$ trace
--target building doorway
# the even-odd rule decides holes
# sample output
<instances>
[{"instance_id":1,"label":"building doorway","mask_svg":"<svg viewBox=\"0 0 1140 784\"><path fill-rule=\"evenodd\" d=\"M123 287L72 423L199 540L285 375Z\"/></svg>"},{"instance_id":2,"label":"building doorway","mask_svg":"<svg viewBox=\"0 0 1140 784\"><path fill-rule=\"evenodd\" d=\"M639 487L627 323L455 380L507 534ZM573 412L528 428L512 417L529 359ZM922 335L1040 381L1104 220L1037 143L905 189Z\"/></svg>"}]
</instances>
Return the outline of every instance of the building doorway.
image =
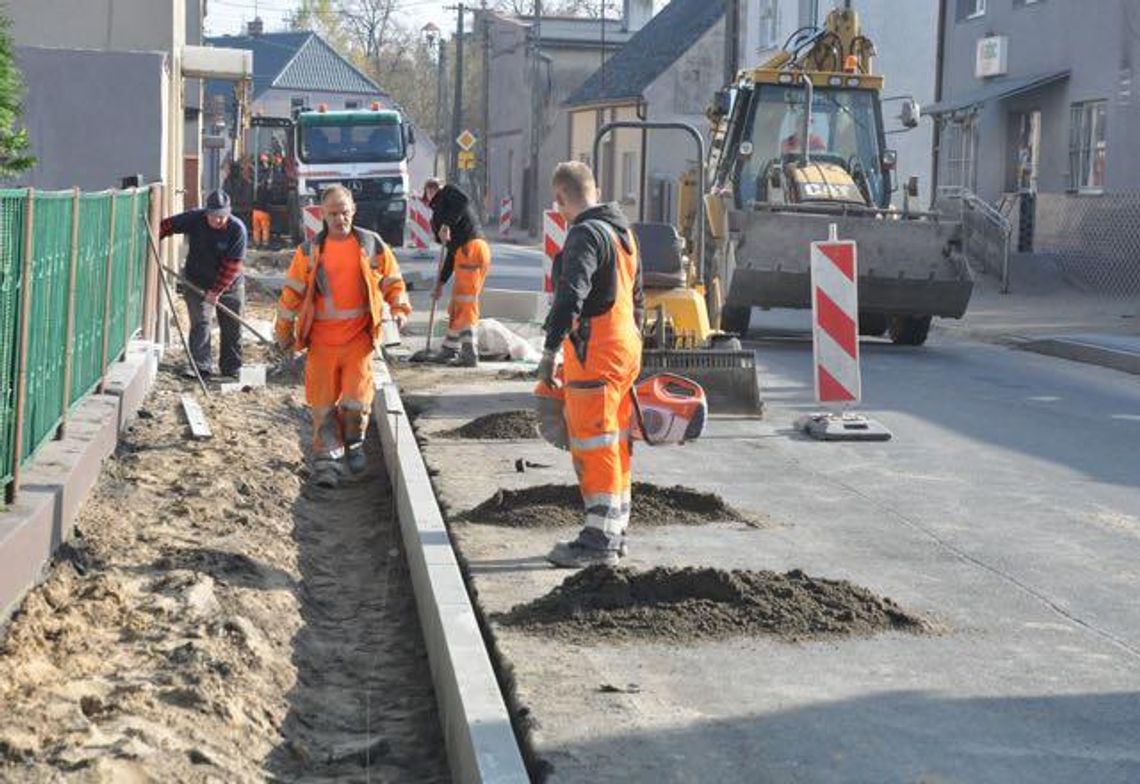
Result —
<instances>
[{"instance_id":1,"label":"building doorway","mask_svg":"<svg viewBox=\"0 0 1140 784\"><path fill-rule=\"evenodd\" d=\"M1007 191L1036 193L1038 185L1039 162L1041 138L1041 111L1035 109L1027 111L1013 113L1009 124L1010 136L1011 165L1007 179Z\"/></svg>"}]
</instances>

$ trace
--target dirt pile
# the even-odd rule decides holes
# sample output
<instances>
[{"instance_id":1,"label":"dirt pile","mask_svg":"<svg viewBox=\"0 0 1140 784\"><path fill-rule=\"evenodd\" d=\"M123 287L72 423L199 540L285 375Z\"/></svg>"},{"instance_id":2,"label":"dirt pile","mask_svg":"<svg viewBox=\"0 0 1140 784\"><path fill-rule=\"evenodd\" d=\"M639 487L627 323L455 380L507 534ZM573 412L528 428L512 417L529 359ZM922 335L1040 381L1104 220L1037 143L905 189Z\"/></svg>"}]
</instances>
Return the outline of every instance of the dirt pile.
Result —
<instances>
[{"instance_id":1,"label":"dirt pile","mask_svg":"<svg viewBox=\"0 0 1140 784\"><path fill-rule=\"evenodd\" d=\"M371 466L362 479L332 491L309 491L303 447L307 420L299 390L278 386L201 401L215 435L211 441L188 440L178 395L193 388L165 366L159 384L79 514L77 538L64 548L49 580L29 595L0 644L0 781L164 781L365 780L447 781L443 746L412 596L390 511L379 448L369 442Z\"/></svg>"},{"instance_id":2,"label":"dirt pile","mask_svg":"<svg viewBox=\"0 0 1140 784\"><path fill-rule=\"evenodd\" d=\"M796 569L783 574L766 571L727 571L708 568L655 568L644 573L627 567L612 568L595 566L574 574L548 594L493 618L500 623L577 642L666 639L684 641L742 636L767 635L790 641L839 636L864 636L886 631L924 632L929 628L923 620L906 612L889 599L847 582L813 578Z\"/></svg>"},{"instance_id":3,"label":"dirt pile","mask_svg":"<svg viewBox=\"0 0 1140 784\"><path fill-rule=\"evenodd\" d=\"M584 512L578 486L546 484L517 490L501 490L459 518L466 521L511 527L553 527L579 525ZM700 492L680 486L664 487L636 481L632 486L631 526L642 527L669 525L697 525L712 522L753 522L727 504L716 494Z\"/></svg>"},{"instance_id":4,"label":"dirt pile","mask_svg":"<svg viewBox=\"0 0 1140 784\"><path fill-rule=\"evenodd\" d=\"M442 433L441 437L448 438L502 440L538 439L537 431L538 421L535 412L527 410L515 410L517 411L497 412L479 417L458 428Z\"/></svg>"}]
</instances>

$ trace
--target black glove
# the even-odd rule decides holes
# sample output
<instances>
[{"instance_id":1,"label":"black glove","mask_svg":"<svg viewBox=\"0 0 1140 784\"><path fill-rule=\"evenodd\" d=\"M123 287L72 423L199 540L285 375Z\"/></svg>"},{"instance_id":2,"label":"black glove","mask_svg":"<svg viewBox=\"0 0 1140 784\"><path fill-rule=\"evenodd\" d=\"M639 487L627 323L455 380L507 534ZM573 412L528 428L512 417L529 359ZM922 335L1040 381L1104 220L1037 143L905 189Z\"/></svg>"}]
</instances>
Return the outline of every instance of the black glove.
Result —
<instances>
[{"instance_id":1,"label":"black glove","mask_svg":"<svg viewBox=\"0 0 1140 784\"><path fill-rule=\"evenodd\" d=\"M555 358L555 352L548 350L544 350L541 360L536 370L536 375L539 381L544 382L550 386L554 386Z\"/></svg>"}]
</instances>

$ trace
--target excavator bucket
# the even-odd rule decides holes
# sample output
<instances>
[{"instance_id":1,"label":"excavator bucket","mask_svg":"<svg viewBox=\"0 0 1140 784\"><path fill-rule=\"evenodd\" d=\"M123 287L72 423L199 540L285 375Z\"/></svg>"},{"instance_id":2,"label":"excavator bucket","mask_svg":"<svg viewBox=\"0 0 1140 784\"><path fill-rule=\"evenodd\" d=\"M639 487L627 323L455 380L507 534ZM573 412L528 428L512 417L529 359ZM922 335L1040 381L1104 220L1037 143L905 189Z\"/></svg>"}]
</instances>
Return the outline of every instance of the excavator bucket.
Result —
<instances>
[{"instance_id":1,"label":"excavator bucket","mask_svg":"<svg viewBox=\"0 0 1140 784\"><path fill-rule=\"evenodd\" d=\"M695 381L705 390L710 415L725 413L757 416L763 413L763 402L761 398L754 353L747 350L693 349L646 349L642 355L642 378L666 371Z\"/></svg>"}]
</instances>

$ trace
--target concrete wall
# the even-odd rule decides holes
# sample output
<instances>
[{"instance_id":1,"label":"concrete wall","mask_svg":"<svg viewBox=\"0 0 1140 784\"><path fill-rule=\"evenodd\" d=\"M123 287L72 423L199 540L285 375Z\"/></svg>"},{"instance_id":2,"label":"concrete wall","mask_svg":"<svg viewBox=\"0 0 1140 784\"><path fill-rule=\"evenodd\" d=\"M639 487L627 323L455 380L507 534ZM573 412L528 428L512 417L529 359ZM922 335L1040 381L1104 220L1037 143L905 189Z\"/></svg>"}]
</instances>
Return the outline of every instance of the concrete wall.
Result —
<instances>
[{"instance_id":1,"label":"concrete wall","mask_svg":"<svg viewBox=\"0 0 1140 784\"><path fill-rule=\"evenodd\" d=\"M24 119L38 164L17 183L44 189L61 189L77 186L89 191L118 186L121 176L141 172L149 182L161 179L165 163L162 137L165 121L164 98L165 69L168 57L162 52L117 52L42 48L17 46L16 55L25 80Z\"/></svg>"},{"instance_id":2,"label":"concrete wall","mask_svg":"<svg viewBox=\"0 0 1140 784\"><path fill-rule=\"evenodd\" d=\"M975 76L975 55L977 39L990 35L1009 35L1008 78L1019 78L1071 68L1070 78L1059 84L1009 101L989 101L979 119L979 148L976 191L987 200L996 199L1007 187L1010 168L1010 117L1013 112L1036 108L1042 111L1042 139L1038 189L1043 192L1059 192L1069 187L1069 110L1071 103L1103 99L1107 101L1106 192L1136 191L1140 165L1140 78L1140 41L1135 31L1140 30L1140 4L1133 0L1097 0L1096 4L1047 0L1027 5L1022 2L990 2L984 16L974 19L960 18L957 0L948 0L945 46L943 100L982 89L987 82Z\"/></svg>"},{"instance_id":3,"label":"concrete wall","mask_svg":"<svg viewBox=\"0 0 1140 784\"><path fill-rule=\"evenodd\" d=\"M922 105L932 104L935 92L938 9L938 0L856 0L854 6L859 14L863 33L873 41L878 53L873 69L885 78L883 97L911 95ZM782 45L794 31L809 20L808 4L800 0L741 0L745 4L744 43L742 47L746 65L759 65L779 49L761 46L760 14L771 4L777 16L778 46ZM928 202L933 175L933 120L924 117L917 129L886 136L886 146L898 152L897 182L904 182L911 175L919 176L921 204ZM883 109L885 131L901 130L898 118L900 102L885 102ZM819 23L823 24L827 14L835 5L834 0L819 0ZM902 193L897 191L894 201L901 205ZM1000 0L1007 4L1013 0Z\"/></svg>"}]
</instances>

